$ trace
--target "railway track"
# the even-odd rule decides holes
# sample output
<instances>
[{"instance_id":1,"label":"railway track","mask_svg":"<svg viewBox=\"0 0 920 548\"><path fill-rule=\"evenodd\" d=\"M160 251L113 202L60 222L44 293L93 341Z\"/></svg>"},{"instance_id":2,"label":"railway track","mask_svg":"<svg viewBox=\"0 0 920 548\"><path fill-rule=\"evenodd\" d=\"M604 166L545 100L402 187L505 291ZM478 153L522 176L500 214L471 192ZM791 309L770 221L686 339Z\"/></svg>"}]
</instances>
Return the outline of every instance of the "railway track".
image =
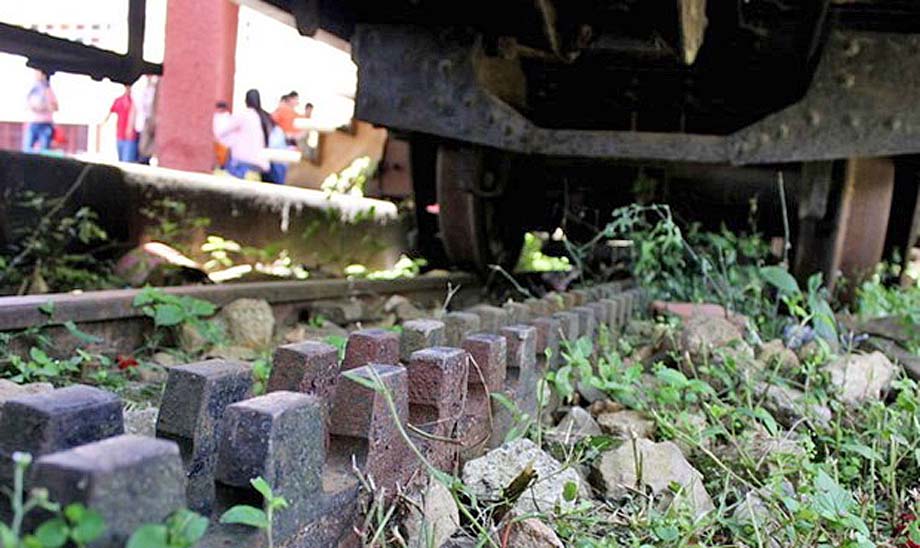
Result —
<instances>
[{"instance_id":1,"label":"railway track","mask_svg":"<svg viewBox=\"0 0 920 548\"><path fill-rule=\"evenodd\" d=\"M120 546L141 523L158 522L185 506L213 519L199 547L265 547L260 530L219 524L216 519L229 506L256 500L248 480L263 476L276 494L286 497L289 506L273 520L275 544L292 548L361 546L362 484L355 470L388 495L423 488L429 474L421 459L445 472L499 444L523 417L538 417L554 404L537 395L540 377L559 363L562 340L595 339L602 324L616 334L645 303L642 292L623 281L497 305L481 303L461 309L460 301L452 301L454 310L435 318L404 321L401 330L363 329L350 332L342 360L335 346L311 340L276 347L265 394L253 397L253 367L245 362L217 359L171 367L157 408L156 437L125 435L121 401L117 395L94 387L75 385L8 401L0 414L0 456L28 449L35 459L33 486L48 488L53 501L81 502L100 513L108 527L98 546ZM389 292L444 295L448 285L472 281L467 276L392 282L317 282L286 285L287 291L254 283L246 287L172 288L167 291L225 302L244 295L265 297L275 306L300 306L334 296ZM137 292L119 291L79 295L9 298L0 307L5 326L26 324L27 316L14 322L15 307L24 315L45 301L55 302L52 320L115 324L137 318L125 305ZM124 493L95 485L144 485Z\"/></svg>"},{"instance_id":2,"label":"railway track","mask_svg":"<svg viewBox=\"0 0 920 548\"><path fill-rule=\"evenodd\" d=\"M478 297L482 287L477 277L466 273L452 273L445 276L425 276L412 279L384 280L350 280L342 279L291 281L274 281L213 285L192 285L160 288L164 293L206 300L219 308L238 299L264 299L271 305L278 324L292 324L309 314L312 306L323 301L362 300L401 295L413 301L433 305L443 303L449 291L455 291L452 300L458 305L473 303ZM141 289L122 289L69 293L0 297L0 331L17 331L40 325L46 334L56 341L62 352L66 353L81 344L65 327L65 323L72 322L83 332L107 341L110 350L124 352L139 346L152 328L151 321L133 303Z\"/></svg>"}]
</instances>

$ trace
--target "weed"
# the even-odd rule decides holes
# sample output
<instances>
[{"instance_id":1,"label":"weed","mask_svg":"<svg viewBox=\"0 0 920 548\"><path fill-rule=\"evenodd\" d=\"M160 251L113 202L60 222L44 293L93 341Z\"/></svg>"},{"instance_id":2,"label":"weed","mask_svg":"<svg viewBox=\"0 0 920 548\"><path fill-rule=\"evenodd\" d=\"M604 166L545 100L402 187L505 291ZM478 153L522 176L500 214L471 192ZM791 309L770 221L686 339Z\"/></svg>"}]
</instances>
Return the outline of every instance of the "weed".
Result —
<instances>
[{"instance_id":1,"label":"weed","mask_svg":"<svg viewBox=\"0 0 920 548\"><path fill-rule=\"evenodd\" d=\"M146 237L151 241L156 241L168 244L186 255L190 254L189 242L197 233L210 226L211 220L206 217L193 217L189 215L189 208L185 202L169 198L160 198L152 202L150 206L141 208L139 213L150 223L146 230Z\"/></svg>"},{"instance_id":2,"label":"weed","mask_svg":"<svg viewBox=\"0 0 920 548\"><path fill-rule=\"evenodd\" d=\"M126 544L126 548L190 548L196 545L204 535L208 526L207 518L187 509L182 509L169 516L163 524L146 524L139 527L131 536Z\"/></svg>"},{"instance_id":3,"label":"weed","mask_svg":"<svg viewBox=\"0 0 920 548\"><path fill-rule=\"evenodd\" d=\"M258 528L265 531L269 548L273 548L273 521L274 513L288 507L288 503L283 497L274 495L273 490L261 476L250 480L251 485L263 496L264 504L262 509L247 505L236 505L227 510L220 518L220 523L240 524Z\"/></svg>"},{"instance_id":4,"label":"weed","mask_svg":"<svg viewBox=\"0 0 920 548\"><path fill-rule=\"evenodd\" d=\"M572 267L567 257L555 257L542 254L543 239L532 231L524 234L524 243L519 260L514 269L515 272L538 272L561 271L569 271Z\"/></svg>"},{"instance_id":5,"label":"weed","mask_svg":"<svg viewBox=\"0 0 920 548\"><path fill-rule=\"evenodd\" d=\"M224 329L220 324L206 319L215 313L216 307L210 302L186 296L180 296L166 293L160 289L147 286L135 296L132 304L153 320L156 328L174 328L186 324L196 331L205 341L213 345L220 344L225 338Z\"/></svg>"},{"instance_id":6,"label":"weed","mask_svg":"<svg viewBox=\"0 0 920 548\"><path fill-rule=\"evenodd\" d=\"M15 219L8 246L0 252L0 283L5 294L46 293L52 291L68 291L74 289L93 289L119 286L119 280L112 272L112 264L95 258L94 252L109 244L108 235L98 223L98 215L88 207L80 207L71 212L65 208L70 194L57 198L26 190L12 197Z\"/></svg>"},{"instance_id":7,"label":"weed","mask_svg":"<svg viewBox=\"0 0 920 548\"><path fill-rule=\"evenodd\" d=\"M49 500L47 490L35 490L26 498L24 491L25 474L32 461L31 454L16 452L12 457L14 468L13 488L9 493L9 501L12 515L10 524L0 523L0 544L5 548L59 548L69 544L78 548L83 548L103 534L105 530L105 523L99 514L79 503L69 504L62 509L60 505ZM42 510L51 514L50 518L39 524L31 534L24 534L22 529L25 517L34 510Z\"/></svg>"}]
</instances>

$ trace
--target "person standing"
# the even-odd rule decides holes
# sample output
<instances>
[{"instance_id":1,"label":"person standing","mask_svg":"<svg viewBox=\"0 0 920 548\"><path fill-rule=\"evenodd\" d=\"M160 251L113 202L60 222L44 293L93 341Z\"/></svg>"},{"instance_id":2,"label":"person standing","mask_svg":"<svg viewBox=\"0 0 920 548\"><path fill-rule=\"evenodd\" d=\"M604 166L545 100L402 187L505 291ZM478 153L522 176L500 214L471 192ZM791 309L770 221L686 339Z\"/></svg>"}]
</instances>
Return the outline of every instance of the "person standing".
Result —
<instances>
[{"instance_id":1,"label":"person standing","mask_svg":"<svg viewBox=\"0 0 920 548\"><path fill-rule=\"evenodd\" d=\"M38 151L47 151L50 147L54 131L53 116L58 109L58 103L49 81L49 76L41 70L35 70L35 83L28 93L27 98L26 120L23 133L22 148L23 152L32 152L38 144Z\"/></svg>"},{"instance_id":2,"label":"person standing","mask_svg":"<svg viewBox=\"0 0 920 548\"><path fill-rule=\"evenodd\" d=\"M139 135L135 128L135 120L136 112L131 93L131 86L125 84L123 94L114 100L106 117L103 124L107 123L113 113L117 118L116 132L118 159L123 162L135 163L139 160L138 151L138 143Z\"/></svg>"},{"instance_id":3,"label":"person standing","mask_svg":"<svg viewBox=\"0 0 920 548\"><path fill-rule=\"evenodd\" d=\"M296 140L303 136L305 132L295 127L295 120L302 118L310 118L310 110L312 110L312 104L307 105L309 110L304 114L299 114L296 109L299 104L299 95L297 91L292 91L282 96L277 107L271 116L273 121L283 130L288 140L289 144L295 144Z\"/></svg>"},{"instance_id":4,"label":"person standing","mask_svg":"<svg viewBox=\"0 0 920 548\"><path fill-rule=\"evenodd\" d=\"M212 120L212 131L214 138L215 162L217 169L226 169L230 156L230 149L227 143L221 141L220 136L225 133L225 129L232 119L232 114L228 103L224 101L217 101Z\"/></svg>"},{"instance_id":5,"label":"person standing","mask_svg":"<svg viewBox=\"0 0 920 548\"><path fill-rule=\"evenodd\" d=\"M254 172L261 178L263 172L270 171L270 165L263 152L268 142L268 138L273 124L269 116L261 107L259 92L255 88L246 92L245 103L247 108L239 110L223 123L221 128L215 128L216 138L230 148L230 157L226 170L235 177L246 178L248 174Z\"/></svg>"},{"instance_id":6,"label":"person standing","mask_svg":"<svg viewBox=\"0 0 920 548\"><path fill-rule=\"evenodd\" d=\"M155 138L157 91L159 81L157 76L147 74L133 86L132 97L135 107L135 117L134 128L138 135L138 162L146 164L155 153Z\"/></svg>"}]
</instances>

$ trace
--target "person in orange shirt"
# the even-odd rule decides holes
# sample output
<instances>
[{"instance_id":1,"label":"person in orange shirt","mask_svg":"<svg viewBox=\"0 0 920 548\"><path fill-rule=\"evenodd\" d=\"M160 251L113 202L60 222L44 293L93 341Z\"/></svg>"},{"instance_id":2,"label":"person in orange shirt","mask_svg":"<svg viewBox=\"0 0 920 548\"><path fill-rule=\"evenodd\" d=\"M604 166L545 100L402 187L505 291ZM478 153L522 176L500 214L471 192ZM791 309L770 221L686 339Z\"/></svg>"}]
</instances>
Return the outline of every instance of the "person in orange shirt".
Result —
<instances>
[{"instance_id":1,"label":"person in orange shirt","mask_svg":"<svg viewBox=\"0 0 920 548\"><path fill-rule=\"evenodd\" d=\"M304 134L304 131L295 128L294 121L299 118L310 118L312 109L312 104L308 104L305 108L305 114L300 114L295 110L299 103L299 95L297 91L292 91L281 97L279 104L271 116L273 120L284 132L288 140L289 144L295 144L296 140Z\"/></svg>"}]
</instances>

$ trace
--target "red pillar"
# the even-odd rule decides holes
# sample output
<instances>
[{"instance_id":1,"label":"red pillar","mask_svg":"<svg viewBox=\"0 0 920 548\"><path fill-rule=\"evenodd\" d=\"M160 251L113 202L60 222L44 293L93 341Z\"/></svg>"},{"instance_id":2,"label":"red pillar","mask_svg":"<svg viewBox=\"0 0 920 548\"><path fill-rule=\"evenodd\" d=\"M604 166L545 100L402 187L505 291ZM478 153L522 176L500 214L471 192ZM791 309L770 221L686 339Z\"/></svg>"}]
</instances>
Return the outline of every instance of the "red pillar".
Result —
<instances>
[{"instance_id":1,"label":"red pillar","mask_svg":"<svg viewBox=\"0 0 920 548\"><path fill-rule=\"evenodd\" d=\"M164 60L164 72L158 92L156 145L159 165L170 168L202 172L211 172L214 161L212 118L215 103L220 100L232 101L238 14L238 6L229 0L173 0L168 2Z\"/></svg>"}]
</instances>

